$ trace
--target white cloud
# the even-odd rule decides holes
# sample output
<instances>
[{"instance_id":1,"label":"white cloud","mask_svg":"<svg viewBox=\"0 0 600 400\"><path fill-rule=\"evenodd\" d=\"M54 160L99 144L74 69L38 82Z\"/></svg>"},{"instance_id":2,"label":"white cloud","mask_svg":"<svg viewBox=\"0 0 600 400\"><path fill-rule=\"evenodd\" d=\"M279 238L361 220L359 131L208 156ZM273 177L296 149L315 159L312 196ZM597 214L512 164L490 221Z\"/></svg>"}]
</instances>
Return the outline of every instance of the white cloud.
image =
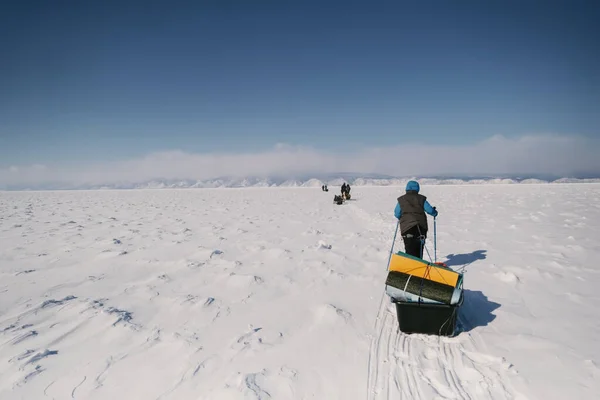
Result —
<instances>
[{"instance_id":1,"label":"white cloud","mask_svg":"<svg viewBox=\"0 0 600 400\"><path fill-rule=\"evenodd\" d=\"M398 176L417 176L441 174L554 174L563 176L582 171L600 172L600 141L576 136L534 135L511 139L501 136L495 136L473 145L430 145L414 144L389 147L367 148L351 153L321 151L312 148L277 144L274 148L264 152L235 154L230 153L193 154L175 150L150 154L142 158L74 168L65 168L39 165L27 166L14 166L0 171L0 185L36 185L57 182L73 184L102 184L139 182L155 179L208 179L223 176L241 177L246 176L288 176L300 174L346 172L380 173Z\"/></svg>"}]
</instances>

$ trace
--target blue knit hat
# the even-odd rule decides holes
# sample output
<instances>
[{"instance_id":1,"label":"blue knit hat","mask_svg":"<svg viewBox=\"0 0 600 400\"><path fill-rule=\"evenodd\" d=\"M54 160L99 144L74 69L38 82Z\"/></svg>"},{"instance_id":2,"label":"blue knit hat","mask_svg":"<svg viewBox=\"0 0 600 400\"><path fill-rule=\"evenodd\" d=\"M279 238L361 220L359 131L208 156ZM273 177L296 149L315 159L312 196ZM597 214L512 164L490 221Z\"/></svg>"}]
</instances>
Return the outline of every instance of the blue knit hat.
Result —
<instances>
[{"instance_id":1,"label":"blue knit hat","mask_svg":"<svg viewBox=\"0 0 600 400\"><path fill-rule=\"evenodd\" d=\"M406 186L406 191L415 191L418 193L420 190L420 186L418 182L413 180L412 180L408 182Z\"/></svg>"}]
</instances>

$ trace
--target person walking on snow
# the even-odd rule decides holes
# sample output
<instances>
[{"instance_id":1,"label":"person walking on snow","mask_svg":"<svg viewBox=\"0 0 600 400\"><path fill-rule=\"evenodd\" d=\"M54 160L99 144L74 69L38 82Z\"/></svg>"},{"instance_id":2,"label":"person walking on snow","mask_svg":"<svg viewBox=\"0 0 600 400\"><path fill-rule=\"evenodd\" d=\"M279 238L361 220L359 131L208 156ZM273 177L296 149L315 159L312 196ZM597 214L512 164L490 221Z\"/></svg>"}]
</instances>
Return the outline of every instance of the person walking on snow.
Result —
<instances>
[{"instance_id":1,"label":"person walking on snow","mask_svg":"<svg viewBox=\"0 0 600 400\"><path fill-rule=\"evenodd\" d=\"M420 186L417 181L409 181L406 186L406 194L398 197L396 206L394 212L395 217L399 220L401 235L403 239L406 253L418 258L422 258L423 252L423 247L427 234L428 226L426 213L434 217L438 215L436 208L431 206L424 195L419 194Z\"/></svg>"}]
</instances>

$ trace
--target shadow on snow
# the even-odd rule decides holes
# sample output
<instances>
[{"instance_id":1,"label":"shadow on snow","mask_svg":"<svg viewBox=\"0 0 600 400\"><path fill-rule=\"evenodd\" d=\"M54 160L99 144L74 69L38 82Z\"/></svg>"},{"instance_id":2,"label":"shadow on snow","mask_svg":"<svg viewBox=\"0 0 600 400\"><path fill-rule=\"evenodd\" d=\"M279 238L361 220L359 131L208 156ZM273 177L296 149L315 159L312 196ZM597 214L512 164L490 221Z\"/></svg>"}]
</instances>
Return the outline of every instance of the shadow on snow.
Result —
<instances>
[{"instance_id":1,"label":"shadow on snow","mask_svg":"<svg viewBox=\"0 0 600 400\"><path fill-rule=\"evenodd\" d=\"M456 266L461 266L465 267L478 260L483 260L487 258L486 254L487 250L477 250L470 253L460 254L451 254L447 255L447 260L443 262L449 267Z\"/></svg>"},{"instance_id":2,"label":"shadow on snow","mask_svg":"<svg viewBox=\"0 0 600 400\"><path fill-rule=\"evenodd\" d=\"M459 311L459 317L462 327L461 331L468 332L478 327L488 326L497 316L492 313L501 306L500 304L489 300L481 291L475 291L464 289L464 302Z\"/></svg>"}]
</instances>

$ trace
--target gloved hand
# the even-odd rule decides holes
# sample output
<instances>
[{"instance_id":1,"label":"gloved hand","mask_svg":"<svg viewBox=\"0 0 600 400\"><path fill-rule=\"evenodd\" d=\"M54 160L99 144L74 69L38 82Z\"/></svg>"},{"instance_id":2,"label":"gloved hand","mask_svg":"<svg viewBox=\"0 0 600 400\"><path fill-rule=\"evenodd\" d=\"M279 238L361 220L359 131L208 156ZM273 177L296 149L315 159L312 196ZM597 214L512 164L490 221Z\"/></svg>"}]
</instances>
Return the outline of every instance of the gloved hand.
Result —
<instances>
[{"instance_id":1,"label":"gloved hand","mask_svg":"<svg viewBox=\"0 0 600 400\"><path fill-rule=\"evenodd\" d=\"M433 217L437 217L438 213L437 209L435 208L437 207L433 207Z\"/></svg>"}]
</instances>

